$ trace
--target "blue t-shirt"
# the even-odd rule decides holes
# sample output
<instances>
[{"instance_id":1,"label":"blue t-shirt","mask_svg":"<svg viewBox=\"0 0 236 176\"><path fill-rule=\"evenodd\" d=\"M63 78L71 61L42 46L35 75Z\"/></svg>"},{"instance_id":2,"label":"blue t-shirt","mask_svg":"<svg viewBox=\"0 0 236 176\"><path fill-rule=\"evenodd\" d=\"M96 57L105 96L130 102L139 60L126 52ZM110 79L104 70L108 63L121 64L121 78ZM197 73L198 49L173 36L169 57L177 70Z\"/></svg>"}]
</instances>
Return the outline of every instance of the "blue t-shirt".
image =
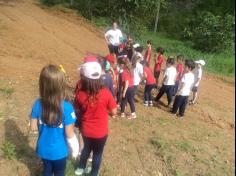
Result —
<instances>
[{"instance_id":1,"label":"blue t-shirt","mask_svg":"<svg viewBox=\"0 0 236 176\"><path fill-rule=\"evenodd\" d=\"M65 101L63 101L62 106L63 113L62 114L62 123L60 126L56 127L50 127L45 124L43 124L41 119L42 109L40 99L37 99L32 107L31 118L36 119L38 119L39 129L39 135L37 143L36 152L39 157L43 159L54 160L62 159L63 158L68 156L68 147L65 132L65 126L69 125L75 122L76 118L73 107L69 102Z\"/></svg>"}]
</instances>

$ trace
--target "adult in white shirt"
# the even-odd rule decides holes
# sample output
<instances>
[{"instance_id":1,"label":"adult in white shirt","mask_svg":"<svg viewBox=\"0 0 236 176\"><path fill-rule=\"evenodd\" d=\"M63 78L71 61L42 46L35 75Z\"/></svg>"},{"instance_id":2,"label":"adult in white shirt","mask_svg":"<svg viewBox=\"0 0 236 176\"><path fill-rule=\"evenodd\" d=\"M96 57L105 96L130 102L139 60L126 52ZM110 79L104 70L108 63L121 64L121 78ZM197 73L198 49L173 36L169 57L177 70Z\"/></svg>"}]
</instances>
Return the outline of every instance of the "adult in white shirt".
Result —
<instances>
[{"instance_id":1,"label":"adult in white shirt","mask_svg":"<svg viewBox=\"0 0 236 176\"><path fill-rule=\"evenodd\" d=\"M113 22L113 26L112 29L108 30L105 34L105 39L108 45L109 50L110 54L114 54L116 55L118 54L118 50L120 43L121 45L121 40L120 40L123 36L121 30L118 29L118 26L116 22Z\"/></svg>"},{"instance_id":2,"label":"adult in white shirt","mask_svg":"<svg viewBox=\"0 0 236 176\"><path fill-rule=\"evenodd\" d=\"M170 106L172 102L173 96L173 92L175 84L175 81L177 76L177 72L175 67L174 64L175 63L174 58L173 56L169 56L167 60L167 67L165 71L163 81L162 86L155 100L158 102L160 99L164 94L165 93L167 94L168 106Z\"/></svg>"},{"instance_id":3,"label":"adult in white shirt","mask_svg":"<svg viewBox=\"0 0 236 176\"><path fill-rule=\"evenodd\" d=\"M198 93L198 89L202 76L202 66L206 65L205 64L205 61L203 60L197 60L196 62L195 60L196 66L196 68L194 70L194 84L192 89L193 95L193 97L191 101L190 99L190 104L194 104L196 102Z\"/></svg>"},{"instance_id":4,"label":"adult in white shirt","mask_svg":"<svg viewBox=\"0 0 236 176\"><path fill-rule=\"evenodd\" d=\"M184 73L181 79L180 85L178 91L177 91L174 103L173 108L171 112L175 115L179 109L179 114L177 115L181 118L183 118L185 112L186 106L188 103L188 98L190 94L192 87L194 83L194 74L192 73L193 67L194 69L194 64L192 60L186 60L185 62L185 66Z\"/></svg>"}]
</instances>

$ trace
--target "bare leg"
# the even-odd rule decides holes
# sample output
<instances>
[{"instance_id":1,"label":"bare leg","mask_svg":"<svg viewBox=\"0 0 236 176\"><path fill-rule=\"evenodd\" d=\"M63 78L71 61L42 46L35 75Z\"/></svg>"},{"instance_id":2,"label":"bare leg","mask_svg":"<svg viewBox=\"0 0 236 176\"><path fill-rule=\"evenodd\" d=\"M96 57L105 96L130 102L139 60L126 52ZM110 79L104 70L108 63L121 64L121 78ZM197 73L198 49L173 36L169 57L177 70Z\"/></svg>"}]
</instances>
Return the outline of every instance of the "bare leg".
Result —
<instances>
[{"instance_id":1,"label":"bare leg","mask_svg":"<svg viewBox=\"0 0 236 176\"><path fill-rule=\"evenodd\" d=\"M195 103L197 98L197 94L198 96L197 92L193 92L193 98L192 103Z\"/></svg>"},{"instance_id":2,"label":"bare leg","mask_svg":"<svg viewBox=\"0 0 236 176\"><path fill-rule=\"evenodd\" d=\"M79 147L80 145L79 149L79 153L81 153L84 146L84 144L82 136L80 132L79 133L78 135L79 139Z\"/></svg>"}]
</instances>

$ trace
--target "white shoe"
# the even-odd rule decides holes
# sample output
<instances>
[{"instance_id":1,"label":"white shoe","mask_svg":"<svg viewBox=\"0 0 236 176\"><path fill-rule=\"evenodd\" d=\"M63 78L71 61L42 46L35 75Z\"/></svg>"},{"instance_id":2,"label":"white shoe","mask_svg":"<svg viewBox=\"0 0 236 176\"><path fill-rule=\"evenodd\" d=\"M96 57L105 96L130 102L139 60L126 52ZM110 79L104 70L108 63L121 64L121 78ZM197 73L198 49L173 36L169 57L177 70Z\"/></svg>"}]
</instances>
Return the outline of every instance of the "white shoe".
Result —
<instances>
[{"instance_id":1,"label":"white shoe","mask_svg":"<svg viewBox=\"0 0 236 176\"><path fill-rule=\"evenodd\" d=\"M148 101L145 101L144 104L144 106L148 106Z\"/></svg>"},{"instance_id":2,"label":"white shoe","mask_svg":"<svg viewBox=\"0 0 236 176\"><path fill-rule=\"evenodd\" d=\"M91 172L92 168L90 166L88 167L84 170L85 175L86 174L89 174Z\"/></svg>"},{"instance_id":3,"label":"white shoe","mask_svg":"<svg viewBox=\"0 0 236 176\"><path fill-rule=\"evenodd\" d=\"M84 174L85 173L85 169L83 169L77 168L75 171L75 175L80 176Z\"/></svg>"},{"instance_id":4,"label":"white shoe","mask_svg":"<svg viewBox=\"0 0 236 176\"><path fill-rule=\"evenodd\" d=\"M151 101L149 101L149 106L152 107L153 106L153 102Z\"/></svg>"},{"instance_id":5,"label":"white shoe","mask_svg":"<svg viewBox=\"0 0 236 176\"><path fill-rule=\"evenodd\" d=\"M125 113L121 113L120 117L123 118L125 117Z\"/></svg>"}]
</instances>

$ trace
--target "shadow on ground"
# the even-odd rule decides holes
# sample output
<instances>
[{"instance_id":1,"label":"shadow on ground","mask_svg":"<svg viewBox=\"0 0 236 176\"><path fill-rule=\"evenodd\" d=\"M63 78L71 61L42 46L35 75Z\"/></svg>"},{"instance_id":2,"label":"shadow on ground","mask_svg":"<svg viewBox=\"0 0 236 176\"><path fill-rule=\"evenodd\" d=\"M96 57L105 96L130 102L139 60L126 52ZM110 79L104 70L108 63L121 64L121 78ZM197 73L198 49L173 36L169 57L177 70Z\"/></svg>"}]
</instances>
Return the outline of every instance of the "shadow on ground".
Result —
<instances>
[{"instance_id":1,"label":"shadow on ground","mask_svg":"<svg viewBox=\"0 0 236 176\"><path fill-rule=\"evenodd\" d=\"M41 163L39 159L37 157L35 153L35 150L28 144L30 144L30 140L28 136L23 133L22 133L17 124L15 121L10 119L11 120L6 120L4 126L5 124L5 140L10 142L16 146L16 153L17 161L24 164L28 168L30 176L37 176L41 175ZM18 168L18 172L20 169L22 168Z\"/></svg>"}]
</instances>

